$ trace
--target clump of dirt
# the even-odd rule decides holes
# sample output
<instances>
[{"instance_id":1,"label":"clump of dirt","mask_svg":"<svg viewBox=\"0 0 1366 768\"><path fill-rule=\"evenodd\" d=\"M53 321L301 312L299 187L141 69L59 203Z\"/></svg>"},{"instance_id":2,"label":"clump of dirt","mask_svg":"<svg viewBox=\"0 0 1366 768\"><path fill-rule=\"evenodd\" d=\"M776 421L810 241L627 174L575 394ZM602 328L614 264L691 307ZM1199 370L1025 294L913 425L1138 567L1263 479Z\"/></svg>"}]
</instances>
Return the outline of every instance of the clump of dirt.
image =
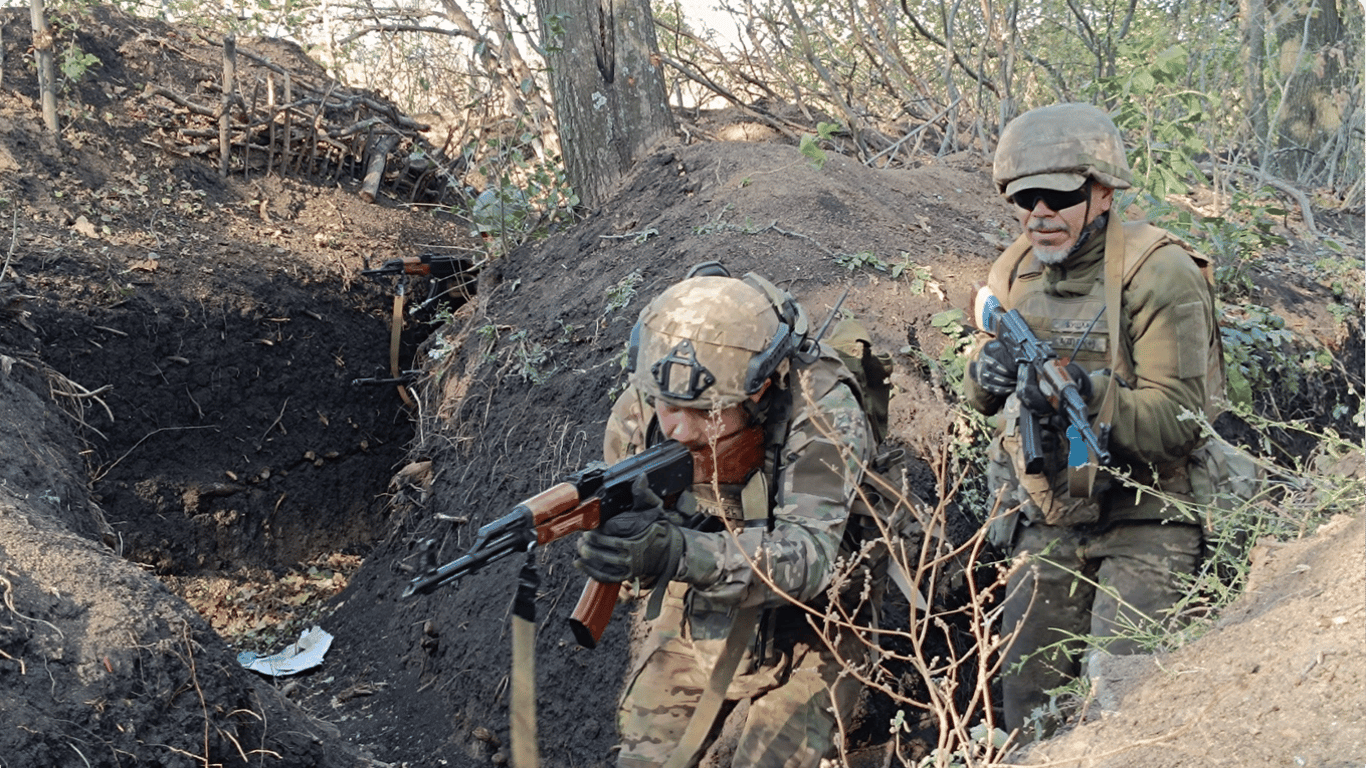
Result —
<instances>
[{"instance_id":1,"label":"clump of dirt","mask_svg":"<svg viewBox=\"0 0 1366 768\"><path fill-rule=\"evenodd\" d=\"M718 259L736 274L756 270L796 294L819 322L847 287L846 309L868 322L878 348L897 353L891 434L922 462L936 462L956 428L953 394L933 362L953 344L940 313L962 307L1015 227L1011 210L994 195L983 158L928 159L922 167L878 172L832 153L822 166L785 144L712 143L664 148L642 163L614 199L576 225L496 259L480 275L476 293L433 338L419 317L401 339L402 368L422 368L415 408L405 408L393 386L353 386L353 379L388 375L391 285L359 276L361 268L439 246L452 253L480 253L456 220L304 177L227 177L143 140L178 119L174 106L144 94L150 82L189 92L219 69L218 52L184 31L98 8L79 45L100 58L100 79L80 82L64 99L67 128L59 145L41 129L28 70L7 73L0 95L0 181L12 244L0 278L0 562L0 686L4 692L0 752L13 765L489 765L507 757L508 610L518 562L501 562L429 596L399 598L430 541L441 559L462 553L481 526L599 455L606 410L622 383L623 344L642 304L698 262ZM546 765L605 766L613 761L615 702L635 623L622 608L597 650L578 648L563 622L582 583L563 541L535 551L541 577L536 648L541 754ZM1312 711L1354 700L1356 687L1335 686L1362 662L1331 633L1362 628L1363 616L1348 604L1328 615L1320 658L1273 700L1285 711ZM1144 674L1150 687L1130 718L1101 720L1107 741L1154 739L1183 753L1216 755L1202 727L1160 731L1195 705L1168 695L1161 673ZM289 680L266 681L236 665L237 650L273 651L313 621L336 636L323 667ZM1232 610L1220 632L1250 632L1231 647L1202 646L1200 665L1238 670L1288 628L1321 616ZM1265 303L1307 328L1330 327L1328 288L1288 274L1264 293ZM1327 612L1303 594L1292 575L1263 578L1249 600ZM875 761L893 712L873 701L851 745ZM1238 722L1237 696L1201 702L1200 722ZM276 40L253 49L290 67L312 66ZM28 39L7 34L5 61L21 61ZM1330 745L1326 722L1308 721L1299 733ZM1322 342L1359 357L1360 336ZM1323 571L1356 574L1324 548ZM922 466L918 489L934 496Z\"/></svg>"}]
</instances>

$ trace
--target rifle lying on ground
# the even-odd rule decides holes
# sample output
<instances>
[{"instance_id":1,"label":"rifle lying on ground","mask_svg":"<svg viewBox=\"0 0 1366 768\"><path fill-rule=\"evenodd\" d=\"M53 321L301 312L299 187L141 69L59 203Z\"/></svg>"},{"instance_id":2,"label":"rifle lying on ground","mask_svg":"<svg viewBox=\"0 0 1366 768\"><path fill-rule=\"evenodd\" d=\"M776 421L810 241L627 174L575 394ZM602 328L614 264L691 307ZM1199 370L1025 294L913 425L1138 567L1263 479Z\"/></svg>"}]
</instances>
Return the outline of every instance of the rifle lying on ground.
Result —
<instances>
[{"instance_id":1,"label":"rifle lying on ground","mask_svg":"<svg viewBox=\"0 0 1366 768\"><path fill-rule=\"evenodd\" d=\"M425 276L441 279L452 277L460 273L473 269L473 263L468 259L455 256L429 253L419 255L390 259L378 268L362 270L361 275L369 277L379 277L391 275L406 275Z\"/></svg>"},{"instance_id":2,"label":"rifle lying on ground","mask_svg":"<svg viewBox=\"0 0 1366 768\"><path fill-rule=\"evenodd\" d=\"M1087 407L1076 384L1067 373L1066 366L1053 348L1036 337L1018 310L1005 311L994 296L989 296L980 310L982 328L995 335L1006 347L1018 365L1017 386L1025 386L1030 369L1036 373L1039 387L1054 407L1077 433L1101 466L1108 465L1111 459L1104 440L1091 428L1087 416ZM1027 474L1040 474L1044 465L1040 416L1025 408L1021 408L1018 423Z\"/></svg>"},{"instance_id":3,"label":"rifle lying on ground","mask_svg":"<svg viewBox=\"0 0 1366 768\"><path fill-rule=\"evenodd\" d=\"M610 466L597 465L580 470L563 482L517 504L509 514L480 528L471 549L464 555L438 567L433 562L426 572L413 579L402 594L428 593L511 554L530 550L575 532L592 529L633 507L633 483L642 475L653 492L662 498L681 492L693 483L693 458L687 447L672 439ZM579 644L594 648L610 620L621 586L589 580L571 617L571 626Z\"/></svg>"}]
</instances>

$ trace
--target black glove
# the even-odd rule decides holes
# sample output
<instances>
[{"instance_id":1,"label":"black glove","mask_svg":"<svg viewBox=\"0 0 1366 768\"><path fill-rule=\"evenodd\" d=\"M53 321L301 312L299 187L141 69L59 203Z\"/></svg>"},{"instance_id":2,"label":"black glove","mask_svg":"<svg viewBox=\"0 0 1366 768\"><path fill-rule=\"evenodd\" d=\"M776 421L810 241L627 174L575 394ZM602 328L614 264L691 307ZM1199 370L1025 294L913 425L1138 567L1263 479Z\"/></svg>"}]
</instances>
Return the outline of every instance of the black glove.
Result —
<instances>
[{"instance_id":1,"label":"black glove","mask_svg":"<svg viewBox=\"0 0 1366 768\"><path fill-rule=\"evenodd\" d=\"M1004 344L998 340L992 340L983 346L976 360L969 363L968 374L986 392L999 397L1006 397L1015 390L1017 379L1017 364Z\"/></svg>"},{"instance_id":2,"label":"black glove","mask_svg":"<svg viewBox=\"0 0 1366 768\"><path fill-rule=\"evenodd\" d=\"M1031 367L1028 372L1024 386L1020 388L1020 400L1023 405L1035 414L1046 416L1056 412L1054 406L1044 394L1039 384L1036 370ZM1066 373L1076 386L1083 401L1089 404L1093 391L1093 385L1087 372L1078 364L1074 362L1068 364L1065 368Z\"/></svg>"},{"instance_id":3,"label":"black glove","mask_svg":"<svg viewBox=\"0 0 1366 768\"><path fill-rule=\"evenodd\" d=\"M676 572L683 550L682 532L666 518L661 499L651 490L642 475L633 486L633 508L612 518L597 529L585 532L580 538L575 566L592 578L605 583L615 583L640 579L646 587L659 578L670 579Z\"/></svg>"}]
</instances>

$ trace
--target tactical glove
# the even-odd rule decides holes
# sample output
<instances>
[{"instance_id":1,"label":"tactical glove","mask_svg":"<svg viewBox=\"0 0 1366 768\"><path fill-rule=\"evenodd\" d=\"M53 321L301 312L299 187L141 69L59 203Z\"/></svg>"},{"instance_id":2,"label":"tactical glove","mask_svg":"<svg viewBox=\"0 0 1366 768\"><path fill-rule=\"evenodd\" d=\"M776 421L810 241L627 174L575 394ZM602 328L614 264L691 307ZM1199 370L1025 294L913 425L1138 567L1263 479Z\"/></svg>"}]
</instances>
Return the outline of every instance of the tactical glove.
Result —
<instances>
[{"instance_id":1,"label":"tactical glove","mask_svg":"<svg viewBox=\"0 0 1366 768\"><path fill-rule=\"evenodd\" d=\"M1028 372L1025 383L1020 389L1019 397L1022 404L1032 412L1041 416L1051 415L1056 412L1054 405L1044 394L1039 384L1037 373L1031 366ZM1065 367L1068 377L1074 382L1083 401L1089 404L1094 388L1089 375L1078 363L1072 362Z\"/></svg>"},{"instance_id":2,"label":"tactical glove","mask_svg":"<svg viewBox=\"0 0 1366 768\"><path fill-rule=\"evenodd\" d=\"M592 578L605 583L617 583L639 579L646 588L660 578L669 579L675 574L682 556L684 544L682 532L666 518L662 502L641 476L633 486L633 508L612 518L597 529L585 532L580 538L575 566Z\"/></svg>"},{"instance_id":3,"label":"tactical glove","mask_svg":"<svg viewBox=\"0 0 1366 768\"><path fill-rule=\"evenodd\" d=\"M992 340L982 347L976 360L969 363L968 374L986 392L999 397L1005 397L1015 391L1017 380L1017 364L1004 344L998 340Z\"/></svg>"}]
</instances>

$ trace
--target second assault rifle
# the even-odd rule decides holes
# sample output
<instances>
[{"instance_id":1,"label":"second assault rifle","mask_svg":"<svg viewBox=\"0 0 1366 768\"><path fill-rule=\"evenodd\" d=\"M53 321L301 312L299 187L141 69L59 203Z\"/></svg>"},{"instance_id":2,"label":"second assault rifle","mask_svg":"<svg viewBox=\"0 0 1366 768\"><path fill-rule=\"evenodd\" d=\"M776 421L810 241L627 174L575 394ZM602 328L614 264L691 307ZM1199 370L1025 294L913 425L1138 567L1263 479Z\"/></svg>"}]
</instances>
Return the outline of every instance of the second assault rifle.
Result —
<instances>
[{"instance_id":1,"label":"second assault rifle","mask_svg":"<svg viewBox=\"0 0 1366 768\"><path fill-rule=\"evenodd\" d=\"M1069 434L1073 428L1101 466L1110 464L1111 457L1104 440L1090 427L1086 405L1076 384L1067 373L1066 365L1053 348L1036 337L1018 310L1004 310L995 296L987 295L984 300L979 300L981 327L996 336L1005 346L1018 365L1017 386L1025 386L1031 370L1036 374L1039 387L1047 399L1069 424ZM1044 462L1040 417L1026 408L1021 408L1018 424L1027 475L1043 472Z\"/></svg>"},{"instance_id":2,"label":"second assault rifle","mask_svg":"<svg viewBox=\"0 0 1366 768\"><path fill-rule=\"evenodd\" d=\"M402 257L388 260L380 267L362 270L361 275L369 277L381 277L391 275L405 275L424 276L443 279L471 270L474 264L468 259L455 256L430 253L424 253L417 256Z\"/></svg>"},{"instance_id":3,"label":"second assault rifle","mask_svg":"<svg viewBox=\"0 0 1366 768\"><path fill-rule=\"evenodd\" d=\"M576 532L597 528L611 518L634 507L633 485L641 476L652 491L663 499L684 490L693 483L693 458L685 445L671 439L610 466L596 464L579 471L562 482L517 504L510 513L480 528L467 554L438 567L434 561L426 571L412 580L402 596L427 593L514 553L521 553ZM610 620L621 585L589 580L571 617L571 627L578 643L589 648L595 647Z\"/></svg>"}]
</instances>

